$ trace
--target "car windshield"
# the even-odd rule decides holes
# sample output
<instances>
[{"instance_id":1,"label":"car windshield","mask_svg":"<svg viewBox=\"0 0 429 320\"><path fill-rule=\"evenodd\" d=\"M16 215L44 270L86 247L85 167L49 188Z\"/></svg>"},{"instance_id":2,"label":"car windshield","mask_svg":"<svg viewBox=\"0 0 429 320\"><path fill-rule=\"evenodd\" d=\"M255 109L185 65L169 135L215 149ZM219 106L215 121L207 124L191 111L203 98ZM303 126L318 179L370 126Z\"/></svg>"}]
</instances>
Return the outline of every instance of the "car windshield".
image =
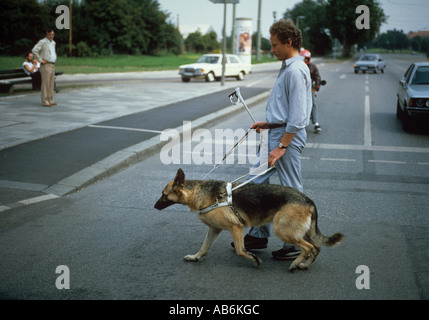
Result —
<instances>
[{"instance_id":1,"label":"car windshield","mask_svg":"<svg viewBox=\"0 0 429 320\"><path fill-rule=\"evenodd\" d=\"M375 61L377 59L376 56L370 56L366 55L360 58L362 59L359 60L364 61Z\"/></svg>"},{"instance_id":2,"label":"car windshield","mask_svg":"<svg viewBox=\"0 0 429 320\"><path fill-rule=\"evenodd\" d=\"M218 63L219 59L219 57L215 56L201 56L197 61L197 63L207 63L214 64Z\"/></svg>"},{"instance_id":3,"label":"car windshield","mask_svg":"<svg viewBox=\"0 0 429 320\"><path fill-rule=\"evenodd\" d=\"M429 83L429 66L422 66L418 68L415 73L411 84L413 85L417 85L421 84L428 85Z\"/></svg>"}]
</instances>

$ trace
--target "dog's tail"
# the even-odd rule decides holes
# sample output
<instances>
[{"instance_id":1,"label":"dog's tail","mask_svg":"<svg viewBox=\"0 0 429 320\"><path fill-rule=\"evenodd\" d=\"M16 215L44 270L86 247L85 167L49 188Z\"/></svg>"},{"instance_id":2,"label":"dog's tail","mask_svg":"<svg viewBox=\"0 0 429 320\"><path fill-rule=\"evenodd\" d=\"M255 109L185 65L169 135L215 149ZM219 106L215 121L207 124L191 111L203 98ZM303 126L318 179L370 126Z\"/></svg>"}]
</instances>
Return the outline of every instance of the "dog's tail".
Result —
<instances>
[{"instance_id":1,"label":"dog's tail","mask_svg":"<svg viewBox=\"0 0 429 320\"><path fill-rule=\"evenodd\" d=\"M310 237L317 243L327 247L331 247L337 245L343 241L344 239L344 235L340 233L336 233L330 236L325 236L327 235L322 234L318 227L317 220L317 210L315 206L314 207L314 212L312 216L310 230L309 229L310 235Z\"/></svg>"}]
</instances>

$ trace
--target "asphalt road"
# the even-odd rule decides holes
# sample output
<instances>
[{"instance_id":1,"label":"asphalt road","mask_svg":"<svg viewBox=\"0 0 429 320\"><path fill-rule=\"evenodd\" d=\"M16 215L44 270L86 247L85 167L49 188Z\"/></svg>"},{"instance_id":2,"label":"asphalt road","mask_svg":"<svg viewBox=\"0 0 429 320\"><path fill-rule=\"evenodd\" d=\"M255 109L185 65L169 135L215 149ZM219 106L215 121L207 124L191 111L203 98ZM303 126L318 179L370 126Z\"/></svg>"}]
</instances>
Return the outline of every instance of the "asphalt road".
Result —
<instances>
[{"instance_id":1,"label":"asphalt road","mask_svg":"<svg viewBox=\"0 0 429 320\"><path fill-rule=\"evenodd\" d=\"M427 215L429 204L429 145L428 132L422 129L406 134L395 116L396 101L395 94L399 79L410 62L402 57L386 56L387 69L384 74L353 74L352 62L319 64L320 72L329 83L317 95L322 133L314 134L310 125L307 129L309 142L302 155L304 190L318 205L319 225L324 234L342 232L347 238L339 247L323 249L309 271L287 272L290 263L271 260L271 252L282 246L277 238L270 239L267 249L257 253L263 262L260 268L237 256L230 246L231 236L226 232L221 233L209 254L198 263L184 262L183 256L198 252L207 229L187 207L176 205L161 211L152 209L164 185L173 179L178 168L182 167L189 179L201 179L212 167L219 154L229 149L229 129L239 137L252 123L246 112L230 117L199 131L192 130L192 142L182 141L180 148L167 154L161 152L76 193L51 200L10 209L0 214L0 297L4 299L84 299L253 300L252 304L266 300L315 299L429 299L429 276L426 265L429 259L429 220ZM257 138L252 135L249 143L230 159L231 163L220 166L209 175L213 179L232 180L248 172ZM66 265L70 276L69 289L58 289L56 283L63 273L55 268ZM257 77L265 79L258 87L270 88L277 74L260 73L246 81L257 81ZM369 272L365 281L368 289L359 289L356 284L361 282L359 267L364 265ZM264 119L265 106L263 102L251 108L257 119ZM178 111L174 117L180 122L194 119ZM130 123L111 122L122 128ZM271 182L278 183L275 176Z\"/></svg>"}]
</instances>

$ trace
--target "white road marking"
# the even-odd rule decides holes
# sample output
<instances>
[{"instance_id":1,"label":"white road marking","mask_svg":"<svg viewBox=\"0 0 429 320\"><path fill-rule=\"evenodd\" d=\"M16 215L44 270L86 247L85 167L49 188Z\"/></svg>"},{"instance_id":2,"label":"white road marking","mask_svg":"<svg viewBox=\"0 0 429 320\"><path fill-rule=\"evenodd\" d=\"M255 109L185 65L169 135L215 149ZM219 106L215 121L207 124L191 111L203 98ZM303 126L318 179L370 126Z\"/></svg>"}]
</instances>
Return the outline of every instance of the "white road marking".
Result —
<instances>
[{"instance_id":1,"label":"white road marking","mask_svg":"<svg viewBox=\"0 0 429 320\"><path fill-rule=\"evenodd\" d=\"M371 146L372 144L370 116L370 102L369 95L366 95L365 98L365 109L364 128L364 146Z\"/></svg>"},{"instance_id":2,"label":"white road marking","mask_svg":"<svg viewBox=\"0 0 429 320\"><path fill-rule=\"evenodd\" d=\"M375 163L381 163L398 164L405 164L407 163L403 161L399 161L383 160L368 160L368 162Z\"/></svg>"},{"instance_id":3,"label":"white road marking","mask_svg":"<svg viewBox=\"0 0 429 320\"><path fill-rule=\"evenodd\" d=\"M352 162L356 162L356 159L340 158L322 158L319 160L326 161L335 161Z\"/></svg>"},{"instance_id":4,"label":"white road marking","mask_svg":"<svg viewBox=\"0 0 429 320\"><path fill-rule=\"evenodd\" d=\"M107 129L122 130L135 131L142 132L159 133L159 134L163 132L158 130L142 129L135 128L123 127L110 126L94 125L90 125L87 127L98 128Z\"/></svg>"},{"instance_id":5,"label":"white road marking","mask_svg":"<svg viewBox=\"0 0 429 320\"><path fill-rule=\"evenodd\" d=\"M17 203L21 204L26 205L37 203L48 200L58 198L58 196L53 194L49 194L41 196L40 196L23 200L22 200Z\"/></svg>"},{"instance_id":6,"label":"white road marking","mask_svg":"<svg viewBox=\"0 0 429 320\"><path fill-rule=\"evenodd\" d=\"M27 199L21 200L15 203L10 204L6 205L8 206L0 205L0 212L3 212L10 209L24 205L24 206L41 202L53 199L59 198L59 196L52 194L47 194L45 195L44 195Z\"/></svg>"},{"instance_id":7,"label":"white road marking","mask_svg":"<svg viewBox=\"0 0 429 320\"><path fill-rule=\"evenodd\" d=\"M0 206L0 212L1 212L11 209L10 207L5 206L1 205L3 206Z\"/></svg>"}]
</instances>

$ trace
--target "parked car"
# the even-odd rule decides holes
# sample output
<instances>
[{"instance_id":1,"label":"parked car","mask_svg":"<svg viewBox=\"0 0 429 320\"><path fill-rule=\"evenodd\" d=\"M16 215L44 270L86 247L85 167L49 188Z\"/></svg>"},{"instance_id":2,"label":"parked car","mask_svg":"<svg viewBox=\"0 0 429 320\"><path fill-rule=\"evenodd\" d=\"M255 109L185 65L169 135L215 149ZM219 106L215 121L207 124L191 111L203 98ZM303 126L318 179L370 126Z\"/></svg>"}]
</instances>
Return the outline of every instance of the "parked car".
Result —
<instances>
[{"instance_id":1,"label":"parked car","mask_svg":"<svg viewBox=\"0 0 429 320\"><path fill-rule=\"evenodd\" d=\"M382 56L378 54L365 54L360 57L360 58L354 65L354 72L357 73L361 70L364 74L367 71L372 71L377 74L377 70L382 71L380 72L384 73L385 66L386 68L385 62Z\"/></svg>"},{"instance_id":2,"label":"parked car","mask_svg":"<svg viewBox=\"0 0 429 320\"><path fill-rule=\"evenodd\" d=\"M400 81L397 93L397 103L396 114L398 119L402 120L403 126L405 130L410 129L410 125L413 119L424 117L429 118L429 62L420 62L411 64Z\"/></svg>"},{"instance_id":3,"label":"parked car","mask_svg":"<svg viewBox=\"0 0 429 320\"><path fill-rule=\"evenodd\" d=\"M194 64L182 65L179 68L179 73L181 76L183 82L189 82L191 78L204 78L208 83L220 79L222 75L222 54L204 54ZM245 75L250 73L252 65L243 63L238 56L228 54L226 55L225 72L225 77L234 77L238 80L243 80Z\"/></svg>"}]
</instances>

